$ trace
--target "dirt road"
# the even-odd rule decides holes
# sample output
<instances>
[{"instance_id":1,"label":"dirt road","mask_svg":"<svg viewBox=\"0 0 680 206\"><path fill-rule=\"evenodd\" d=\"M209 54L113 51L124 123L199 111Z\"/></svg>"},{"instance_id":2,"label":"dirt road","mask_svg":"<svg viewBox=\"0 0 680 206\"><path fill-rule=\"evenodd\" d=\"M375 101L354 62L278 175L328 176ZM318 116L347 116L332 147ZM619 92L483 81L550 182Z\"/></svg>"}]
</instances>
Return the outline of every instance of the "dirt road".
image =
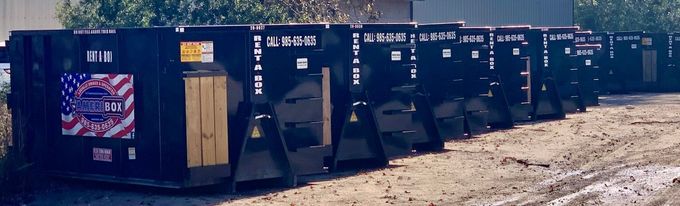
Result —
<instances>
[{"instance_id":1,"label":"dirt road","mask_svg":"<svg viewBox=\"0 0 680 206\"><path fill-rule=\"evenodd\" d=\"M93 183L72 182L35 195L32 204L37 205L276 205L584 205L680 205L680 94L640 94L604 97L602 107L594 107L587 113L569 115L567 120L533 123L520 125L515 129L490 133L471 140L446 143L446 151L440 153L424 154L392 161L392 166L385 169L336 174L332 177L314 178L311 182L292 189L251 191L240 195L228 195L213 191L171 191Z\"/></svg>"}]
</instances>

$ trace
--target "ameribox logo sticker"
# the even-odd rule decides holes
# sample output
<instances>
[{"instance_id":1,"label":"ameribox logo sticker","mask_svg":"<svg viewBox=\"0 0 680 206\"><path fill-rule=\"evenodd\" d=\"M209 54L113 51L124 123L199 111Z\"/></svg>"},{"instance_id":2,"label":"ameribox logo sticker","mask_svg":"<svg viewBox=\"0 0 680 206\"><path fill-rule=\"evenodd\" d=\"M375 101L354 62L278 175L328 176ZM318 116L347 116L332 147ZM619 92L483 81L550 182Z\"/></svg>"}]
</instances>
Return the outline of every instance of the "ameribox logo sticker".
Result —
<instances>
[{"instance_id":1,"label":"ameribox logo sticker","mask_svg":"<svg viewBox=\"0 0 680 206\"><path fill-rule=\"evenodd\" d=\"M64 73L61 78L61 115L62 135L69 135L113 138L134 139L135 129L134 106L134 99L133 74L98 74Z\"/></svg>"}]
</instances>

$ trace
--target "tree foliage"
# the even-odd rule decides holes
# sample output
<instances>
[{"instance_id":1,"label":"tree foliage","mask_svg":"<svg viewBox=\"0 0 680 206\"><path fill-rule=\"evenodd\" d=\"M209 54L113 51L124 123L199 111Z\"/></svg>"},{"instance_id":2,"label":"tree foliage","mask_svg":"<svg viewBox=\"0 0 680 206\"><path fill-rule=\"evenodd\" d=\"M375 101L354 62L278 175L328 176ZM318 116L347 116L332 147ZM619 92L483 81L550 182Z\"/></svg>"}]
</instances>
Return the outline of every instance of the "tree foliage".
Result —
<instances>
[{"instance_id":1,"label":"tree foliage","mask_svg":"<svg viewBox=\"0 0 680 206\"><path fill-rule=\"evenodd\" d=\"M65 28L137 27L188 25L246 24L251 23L300 23L323 22L348 22L350 14L359 14L369 21L376 21L381 13L373 9L374 0L79 0L65 0L57 6L57 17Z\"/></svg>"},{"instance_id":2,"label":"tree foliage","mask_svg":"<svg viewBox=\"0 0 680 206\"><path fill-rule=\"evenodd\" d=\"M575 23L586 29L597 31L612 31L641 30L653 32L671 32L680 30L680 0L576 0L575 4Z\"/></svg>"}]
</instances>

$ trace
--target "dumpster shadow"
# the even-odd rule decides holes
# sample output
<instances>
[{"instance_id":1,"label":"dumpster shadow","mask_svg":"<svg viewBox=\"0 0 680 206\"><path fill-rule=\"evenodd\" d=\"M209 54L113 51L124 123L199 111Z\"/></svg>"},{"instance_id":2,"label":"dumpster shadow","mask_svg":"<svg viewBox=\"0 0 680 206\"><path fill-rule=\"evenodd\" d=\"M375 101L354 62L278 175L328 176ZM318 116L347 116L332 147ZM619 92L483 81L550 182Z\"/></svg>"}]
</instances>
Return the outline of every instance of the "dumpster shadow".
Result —
<instances>
[{"instance_id":1,"label":"dumpster shadow","mask_svg":"<svg viewBox=\"0 0 680 206\"><path fill-rule=\"evenodd\" d=\"M378 168L358 169L346 169L337 171L327 174L313 175L303 176L299 178L300 183L307 185L312 185L316 182L330 181L344 178L357 176L362 174L367 173L384 170L400 168L404 165L394 165L390 164L390 165L383 167ZM299 186L305 186L300 184L299 184Z\"/></svg>"},{"instance_id":2,"label":"dumpster shadow","mask_svg":"<svg viewBox=\"0 0 680 206\"><path fill-rule=\"evenodd\" d=\"M602 107L620 106L635 105L644 105L665 103L666 104L680 104L680 99L676 98L678 93L633 93L629 94L619 94L600 96L599 100Z\"/></svg>"},{"instance_id":3,"label":"dumpster shadow","mask_svg":"<svg viewBox=\"0 0 680 206\"><path fill-rule=\"evenodd\" d=\"M566 114L568 115L564 118L554 119L543 119L532 121L528 121L516 122L515 125L516 127L513 129L521 129L518 127L524 126L528 126L540 124L557 121L567 120L572 119L568 116L572 114ZM576 114L580 114L578 113L573 113ZM586 113L588 112L584 112L582 113Z\"/></svg>"},{"instance_id":4,"label":"dumpster shadow","mask_svg":"<svg viewBox=\"0 0 680 206\"><path fill-rule=\"evenodd\" d=\"M33 205L144 205L215 205L227 203L231 201L247 198L258 197L263 197L280 192L305 186L308 183L301 183L297 187L287 188L274 188L266 185L266 189L247 189L234 193L229 193L225 184L183 189L162 188L146 186L99 182L75 179L51 178L50 183L50 187L39 191L35 191L35 199L28 204Z\"/></svg>"},{"instance_id":5,"label":"dumpster shadow","mask_svg":"<svg viewBox=\"0 0 680 206\"><path fill-rule=\"evenodd\" d=\"M256 197L261 197L264 201L269 196L275 196L280 192L309 186L317 183L357 176L367 173L383 170L401 168L401 165L390 165L385 167L366 169L349 169L326 174L303 176L299 177L298 185L294 187L275 187L271 185L264 185L260 182L255 182L251 184L239 187L239 191L235 193L229 193L225 184L183 189L162 188L147 186L102 182L64 178L48 178L47 183L48 187L34 192L34 199L28 204L35 205L98 205L102 204L107 205L210 205L227 204L232 201Z\"/></svg>"}]
</instances>

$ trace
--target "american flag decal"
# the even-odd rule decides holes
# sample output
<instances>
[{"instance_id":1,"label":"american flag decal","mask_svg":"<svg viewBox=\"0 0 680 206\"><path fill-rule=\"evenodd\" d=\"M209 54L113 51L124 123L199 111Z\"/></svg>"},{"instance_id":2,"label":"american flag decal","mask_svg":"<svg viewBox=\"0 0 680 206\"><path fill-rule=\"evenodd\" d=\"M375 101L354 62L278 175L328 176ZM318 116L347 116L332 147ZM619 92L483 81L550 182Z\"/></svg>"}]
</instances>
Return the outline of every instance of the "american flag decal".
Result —
<instances>
[{"instance_id":1,"label":"american flag decal","mask_svg":"<svg viewBox=\"0 0 680 206\"><path fill-rule=\"evenodd\" d=\"M134 107L134 99L133 74L96 74L64 73L61 78L61 115L62 135L101 137L113 138L134 139L135 130Z\"/></svg>"}]
</instances>

